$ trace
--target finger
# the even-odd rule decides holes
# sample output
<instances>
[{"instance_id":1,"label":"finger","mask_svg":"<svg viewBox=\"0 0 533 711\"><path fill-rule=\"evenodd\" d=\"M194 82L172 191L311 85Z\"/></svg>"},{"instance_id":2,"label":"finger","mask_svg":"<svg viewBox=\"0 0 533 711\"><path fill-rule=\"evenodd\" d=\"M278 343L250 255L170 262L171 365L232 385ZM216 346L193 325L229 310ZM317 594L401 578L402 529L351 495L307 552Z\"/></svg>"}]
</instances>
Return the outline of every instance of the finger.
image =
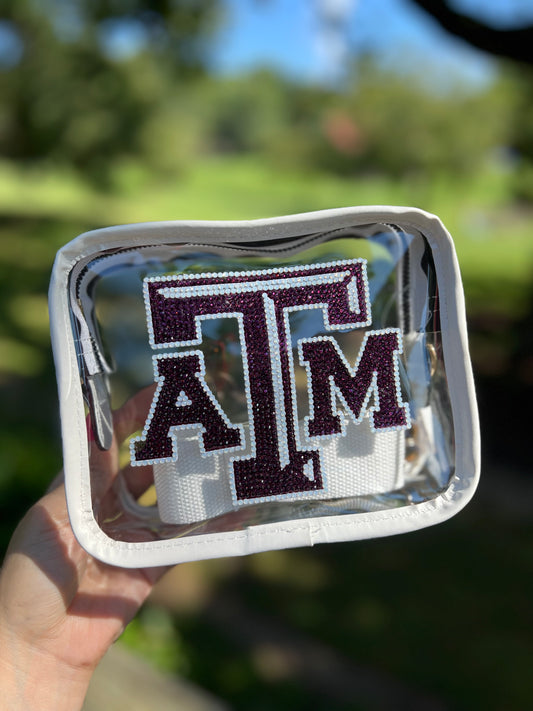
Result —
<instances>
[{"instance_id":1,"label":"finger","mask_svg":"<svg viewBox=\"0 0 533 711\"><path fill-rule=\"evenodd\" d=\"M79 594L68 612L83 617L90 617L95 624L98 619L103 620L108 619L108 632L112 639L116 639L146 599L151 591L153 586L169 568L161 567L142 569L128 569L111 566L91 558L88 563L84 577L80 583ZM116 624L110 622L114 617Z\"/></svg>"},{"instance_id":2,"label":"finger","mask_svg":"<svg viewBox=\"0 0 533 711\"><path fill-rule=\"evenodd\" d=\"M151 465L139 466L134 466L128 465L121 470L121 476L123 477L129 492L136 499L146 492L148 488L154 484L153 468Z\"/></svg>"},{"instance_id":3,"label":"finger","mask_svg":"<svg viewBox=\"0 0 533 711\"><path fill-rule=\"evenodd\" d=\"M94 503L101 501L112 484L119 471L119 444L125 440L129 435L143 427L148 414L156 386L152 385L140 391L130 399L120 408L113 413L114 433L112 445L109 450L103 451L96 446L91 446L90 455L91 489ZM89 428L89 438L91 432Z\"/></svg>"},{"instance_id":4,"label":"finger","mask_svg":"<svg viewBox=\"0 0 533 711\"><path fill-rule=\"evenodd\" d=\"M113 413L114 432L118 442L122 443L128 436L144 427L146 420L153 398L157 386L154 384L143 389L130 399L118 410Z\"/></svg>"},{"instance_id":5,"label":"finger","mask_svg":"<svg viewBox=\"0 0 533 711\"><path fill-rule=\"evenodd\" d=\"M124 525L126 521L131 520L131 504L135 503L154 483L152 466L135 467L127 466L120 473L101 500L98 512L99 520L103 522L120 520L120 524Z\"/></svg>"}]
</instances>

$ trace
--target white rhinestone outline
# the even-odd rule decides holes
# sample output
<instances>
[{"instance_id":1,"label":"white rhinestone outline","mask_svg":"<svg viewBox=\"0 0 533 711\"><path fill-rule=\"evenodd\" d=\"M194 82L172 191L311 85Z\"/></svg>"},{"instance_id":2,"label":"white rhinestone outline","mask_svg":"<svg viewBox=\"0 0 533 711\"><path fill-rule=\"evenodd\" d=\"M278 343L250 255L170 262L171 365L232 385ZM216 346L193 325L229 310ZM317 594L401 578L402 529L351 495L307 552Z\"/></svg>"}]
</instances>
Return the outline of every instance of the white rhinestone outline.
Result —
<instances>
[{"instance_id":1,"label":"white rhinestone outline","mask_svg":"<svg viewBox=\"0 0 533 711\"><path fill-rule=\"evenodd\" d=\"M316 264L253 270L238 272L225 272L158 276L145 278L143 284L143 293L147 318L149 342L152 349L171 348L194 345L200 345L202 341L200 321L206 318L223 318L223 314L212 316L195 316L196 337L190 340L156 343L154 333L152 314L148 285L152 283L177 282L195 279L210 279L234 277L250 277L269 274L291 274L295 272L334 268L357 264L361 265L360 277L364 300L364 309L367 316L367 320L344 324L329 324L327 308L324 313L324 321L328 330L340 330L355 329L370 326L372 322L370 296L367 273L367 260L363 258L348 259ZM225 282L221 284L209 284L183 288L197 296L202 295L215 295L227 293L244 293L256 290L266 291L274 289L268 286L274 280L262 280L257 282ZM281 276L274 290L293 288L304 284L315 285L342 281L350 272L342 271L337 273L309 274L299 277ZM348 283L348 302L350 310L358 317L362 312L358 291L357 277L353 276ZM166 298L187 298L180 294L180 286L159 289L157 293L168 292ZM215 286L217 292L208 293ZM249 284L255 288L248 288Z\"/></svg>"},{"instance_id":2,"label":"white rhinestone outline","mask_svg":"<svg viewBox=\"0 0 533 711\"><path fill-rule=\"evenodd\" d=\"M235 424L231 422L210 389L205 380L206 373L204 355L202 351L197 350L188 352L157 354L152 356L154 372L154 381L157 385L143 430L142 434L130 440L130 461L132 466L143 466L164 463L177 462L179 457L179 449L176 434L177 430L193 429L198 431L198 443L200 452L203 457L213 456L220 452L228 452L241 451L246 448L246 441L243 424L239 423ZM227 426L231 429L238 429L241 443L240 445L219 448L215 450L205 451L203 436L206 430L204 426L199 423L188 423L169 427L167 435L172 441L172 455L168 457L157 458L146 460L136 460L135 442L146 442L150 427L160 395L164 386L165 376L160 375L158 365L160 360L171 358L182 358L197 355L200 360L200 370L197 374L202 388Z\"/></svg>"},{"instance_id":3,"label":"white rhinestone outline","mask_svg":"<svg viewBox=\"0 0 533 711\"><path fill-rule=\"evenodd\" d=\"M355 363L352 368L335 340L329 336L320 336L301 339L298 343L299 360L301 365L307 370L307 389L309 401L309 415L304 418L304 431L307 439L312 442L318 440L330 440L346 435L346 421L345 412L337 410L336 397L340 400L349 416L356 425L361 423L368 409L370 423L370 428L373 433L407 430L411 427L411 419L409 403L402 400L401 387L399 372L399 355L403 353L403 341L400 329L396 328L386 328L366 332ZM404 425L380 428L374 426L374 413L379 411L379 390L377 386L377 373L374 372L358 417L354 415L344 396L333 380L333 375L329 375L331 399L331 413L340 418L341 432L323 435L310 436L309 431L309 423L314 417L314 401L312 387L311 369L309 363L304 357L302 350L303 344L308 342L327 341L332 344L353 379L355 377L370 336L379 336L392 333L396 334L397 348L392 351L393 366L396 400L398 407L404 410L406 421ZM374 393L374 407L368 408L368 402Z\"/></svg>"}]
</instances>

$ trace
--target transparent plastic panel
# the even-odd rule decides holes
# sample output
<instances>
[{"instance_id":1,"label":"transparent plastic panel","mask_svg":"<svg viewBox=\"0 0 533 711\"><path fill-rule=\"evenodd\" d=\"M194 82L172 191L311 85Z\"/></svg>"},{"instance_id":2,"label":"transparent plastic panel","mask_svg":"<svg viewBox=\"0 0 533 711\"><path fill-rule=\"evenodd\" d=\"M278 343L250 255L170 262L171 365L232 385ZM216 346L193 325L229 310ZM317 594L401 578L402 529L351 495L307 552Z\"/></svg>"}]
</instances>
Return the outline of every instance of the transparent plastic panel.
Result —
<instances>
[{"instance_id":1,"label":"transparent plastic panel","mask_svg":"<svg viewBox=\"0 0 533 711\"><path fill-rule=\"evenodd\" d=\"M124 541L144 541L236 530L264 523L392 509L431 500L447 488L454 473L454 435L442 350L437 280L430 250L423 236L383 224L275 241L218 245L173 244L107 252L76 266L71 277L72 320L87 406L93 507L98 524L109 537Z\"/></svg>"}]
</instances>

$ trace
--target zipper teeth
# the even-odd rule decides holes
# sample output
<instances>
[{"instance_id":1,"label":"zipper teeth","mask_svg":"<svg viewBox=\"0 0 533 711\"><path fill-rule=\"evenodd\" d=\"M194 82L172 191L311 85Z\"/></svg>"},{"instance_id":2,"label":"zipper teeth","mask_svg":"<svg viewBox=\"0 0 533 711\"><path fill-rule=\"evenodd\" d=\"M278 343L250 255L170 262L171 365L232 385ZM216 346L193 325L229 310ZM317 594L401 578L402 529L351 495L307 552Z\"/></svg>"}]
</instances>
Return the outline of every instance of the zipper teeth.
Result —
<instances>
[{"instance_id":1,"label":"zipper teeth","mask_svg":"<svg viewBox=\"0 0 533 711\"><path fill-rule=\"evenodd\" d=\"M161 246L159 245L149 244L151 245L146 245L131 247L121 248L111 251L107 254L102 254L101 256L91 257L85 257L87 262L78 275L76 279L75 292L76 298L79 298L79 294L81 283L89 270L89 265L99 263L119 254L131 253L146 249Z\"/></svg>"}]
</instances>

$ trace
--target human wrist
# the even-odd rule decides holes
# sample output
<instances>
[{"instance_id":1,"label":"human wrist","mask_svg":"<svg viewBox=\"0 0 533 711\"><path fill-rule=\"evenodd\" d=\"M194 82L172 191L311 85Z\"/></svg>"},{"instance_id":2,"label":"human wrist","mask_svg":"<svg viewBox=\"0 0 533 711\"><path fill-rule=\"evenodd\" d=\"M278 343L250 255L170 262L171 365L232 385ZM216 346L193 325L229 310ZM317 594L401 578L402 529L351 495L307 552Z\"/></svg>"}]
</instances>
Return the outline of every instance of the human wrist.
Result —
<instances>
[{"instance_id":1,"label":"human wrist","mask_svg":"<svg viewBox=\"0 0 533 711\"><path fill-rule=\"evenodd\" d=\"M4 627L0 632L0 695L2 699L1 707L7 711L72 711L79 711L82 707L93 670L88 668L75 668L62 662L53 656L18 639Z\"/></svg>"}]
</instances>

